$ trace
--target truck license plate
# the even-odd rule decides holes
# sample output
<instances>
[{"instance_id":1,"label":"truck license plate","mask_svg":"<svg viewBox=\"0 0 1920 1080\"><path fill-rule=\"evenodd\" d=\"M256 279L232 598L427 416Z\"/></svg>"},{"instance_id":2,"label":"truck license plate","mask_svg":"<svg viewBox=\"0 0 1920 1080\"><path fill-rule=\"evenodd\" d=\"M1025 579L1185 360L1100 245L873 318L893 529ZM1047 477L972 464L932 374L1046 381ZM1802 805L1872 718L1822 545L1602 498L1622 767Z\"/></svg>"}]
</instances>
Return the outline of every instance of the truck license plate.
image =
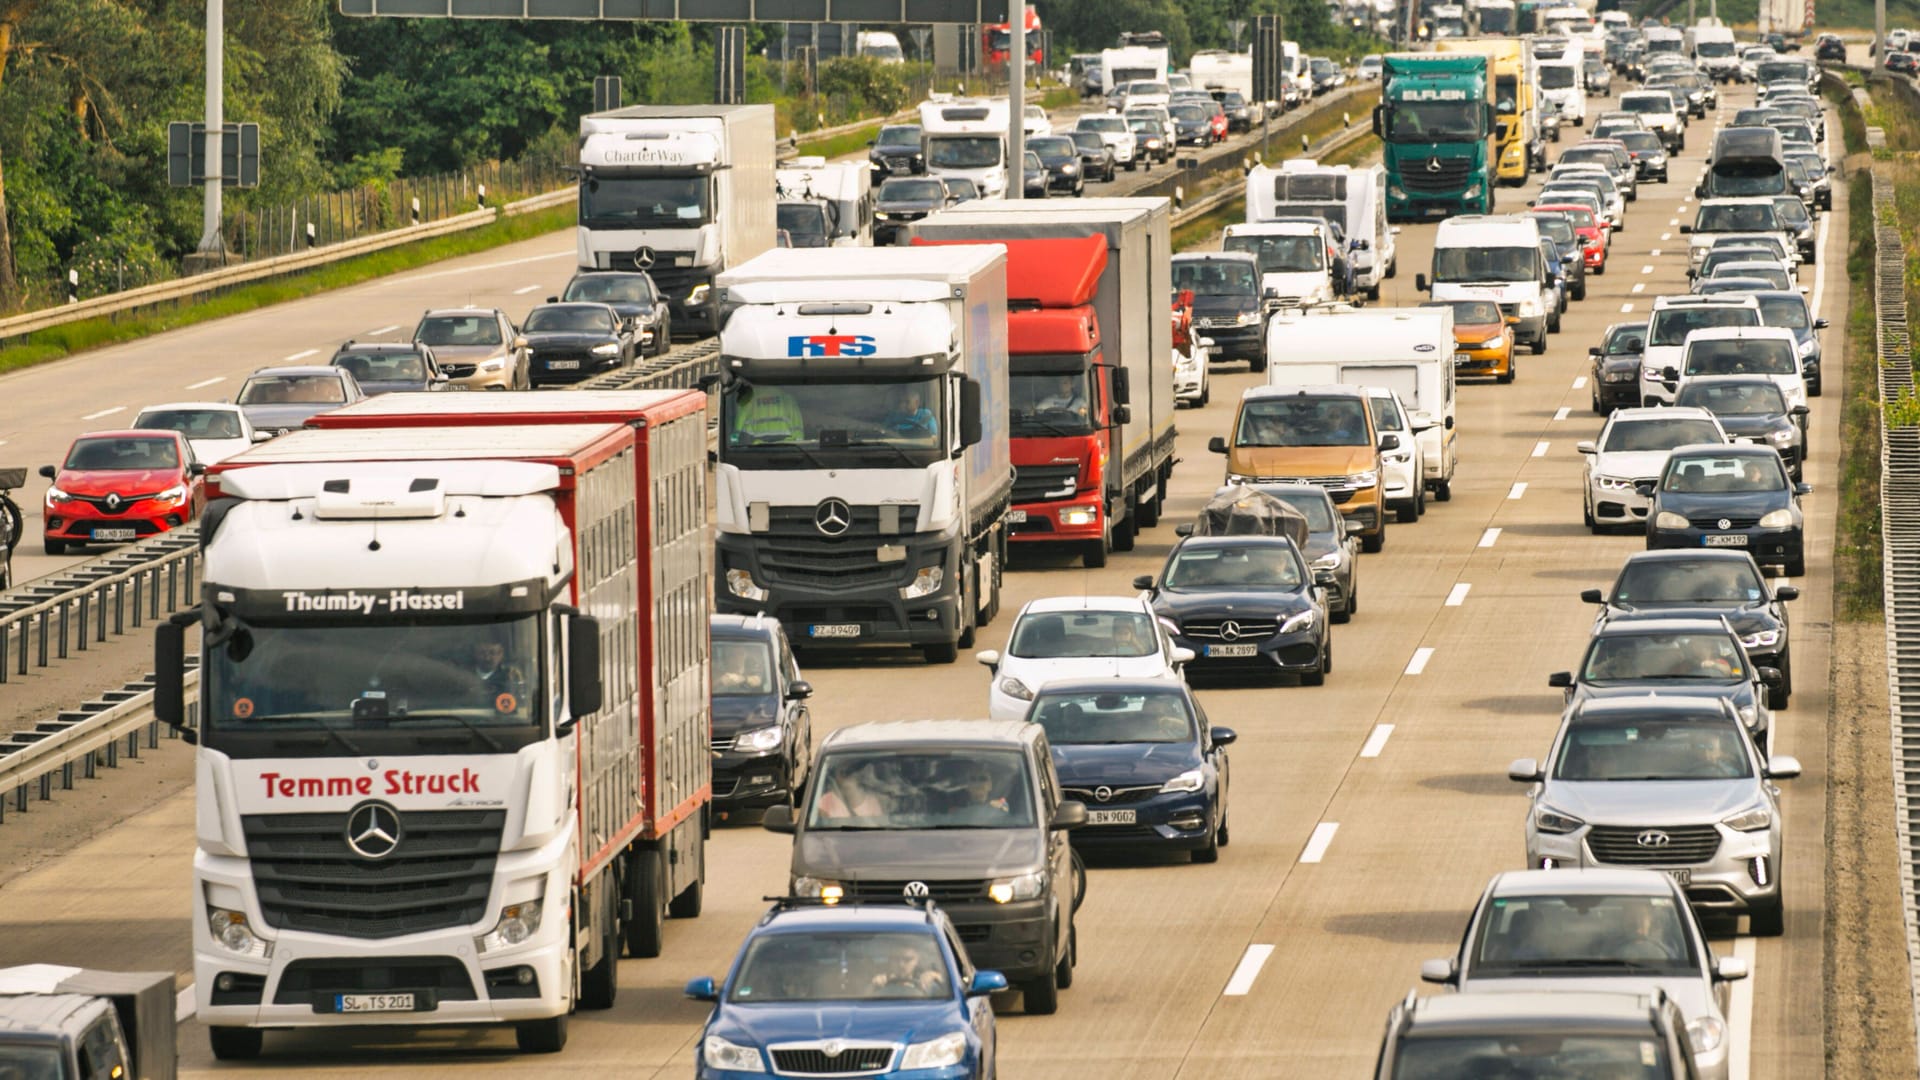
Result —
<instances>
[{"instance_id":1,"label":"truck license plate","mask_svg":"<svg viewBox=\"0 0 1920 1080\"><path fill-rule=\"evenodd\" d=\"M103 541L129 541L135 539L136 533L133 528L95 528L91 535L93 539Z\"/></svg>"},{"instance_id":2,"label":"truck license plate","mask_svg":"<svg viewBox=\"0 0 1920 1080\"><path fill-rule=\"evenodd\" d=\"M1709 534L1702 537L1702 546L1721 547L1743 547L1748 546L1749 538L1746 534Z\"/></svg>"},{"instance_id":3,"label":"truck license plate","mask_svg":"<svg viewBox=\"0 0 1920 1080\"><path fill-rule=\"evenodd\" d=\"M1691 869L1670 869L1666 871L1675 882L1683 887L1691 884Z\"/></svg>"},{"instance_id":4,"label":"truck license plate","mask_svg":"<svg viewBox=\"0 0 1920 1080\"><path fill-rule=\"evenodd\" d=\"M1136 823L1137 811L1131 809L1123 810L1096 810L1088 810L1087 818L1089 825L1131 825Z\"/></svg>"},{"instance_id":5,"label":"truck license plate","mask_svg":"<svg viewBox=\"0 0 1920 1080\"><path fill-rule=\"evenodd\" d=\"M849 624L812 624L809 629L809 636L816 638L855 638L860 636L861 630L860 624L856 623Z\"/></svg>"},{"instance_id":6,"label":"truck license plate","mask_svg":"<svg viewBox=\"0 0 1920 1080\"><path fill-rule=\"evenodd\" d=\"M1008 512L1007 517L1008 522L1012 524L1020 524L1025 523L1028 519L1027 511L1015 509Z\"/></svg>"},{"instance_id":7,"label":"truck license plate","mask_svg":"<svg viewBox=\"0 0 1920 1080\"><path fill-rule=\"evenodd\" d=\"M580 361L576 360L552 360L547 362L547 367L552 370L577 370L580 366Z\"/></svg>"},{"instance_id":8,"label":"truck license plate","mask_svg":"<svg viewBox=\"0 0 1920 1080\"><path fill-rule=\"evenodd\" d=\"M415 1011L415 995L411 993L396 994L359 994L335 995L336 1011L340 1013L361 1013L407 1011Z\"/></svg>"},{"instance_id":9,"label":"truck license plate","mask_svg":"<svg viewBox=\"0 0 1920 1080\"><path fill-rule=\"evenodd\" d=\"M1205 656L1212 658L1223 658L1250 657L1257 654L1258 646L1254 644L1233 644L1229 645L1210 645L1205 647Z\"/></svg>"}]
</instances>

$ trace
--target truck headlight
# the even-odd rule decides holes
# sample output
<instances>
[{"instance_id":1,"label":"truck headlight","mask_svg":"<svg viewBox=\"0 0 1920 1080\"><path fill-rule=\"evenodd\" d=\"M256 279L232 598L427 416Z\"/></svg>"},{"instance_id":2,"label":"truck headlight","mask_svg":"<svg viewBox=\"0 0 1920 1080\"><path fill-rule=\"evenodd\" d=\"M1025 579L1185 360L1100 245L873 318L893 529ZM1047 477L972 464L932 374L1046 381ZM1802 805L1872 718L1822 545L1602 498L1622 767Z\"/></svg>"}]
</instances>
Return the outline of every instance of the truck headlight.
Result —
<instances>
[{"instance_id":1,"label":"truck headlight","mask_svg":"<svg viewBox=\"0 0 1920 1080\"><path fill-rule=\"evenodd\" d=\"M943 582L944 572L940 565L920 568L913 581L907 586L900 588L899 592L903 599L916 599L933 593L939 590Z\"/></svg>"},{"instance_id":2,"label":"truck headlight","mask_svg":"<svg viewBox=\"0 0 1920 1080\"><path fill-rule=\"evenodd\" d=\"M700 306L705 304L710 296L711 288L709 284L701 284L694 287L689 293L686 302L687 306Z\"/></svg>"},{"instance_id":3,"label":"truck headlight","mask_svg":"<svg viewBox=\"0 0 1920 1080\"><path fill-rule=\"evenodd\" d=\"M1182 773L1164 783L1161 789L1162 793L1188 793L1202 790L1205 785L1205 777L1203 772L1197 768Z\"/></svg>"},{"instance_id":4,"label":"truck headlight","mask_svg":"<svg viewBox=\"0 0 1920 1080\"><path fill-rule=\"evenodd\" d=\"M1518 314L1524 317L1535 317L1542 314L1541 301L1537 298L1523 298L1517 303Z\"/></svg>"},{"instance_id":5,"label":"truck headlight","mask_svg":"<svg viewBox=\"0 0 1920 1080\"><path fill-rule=\"evenodd\" d=\"M1017 677L1010 676L1000 679L997 685L1000 692L1017 700L1028 701L1033 700L1033 692Z\"/></svg>"},{"instance_id":6,"label":"truck headlight","mask_svg":"<svg viewBox=\"0 0 1920 1080\"><path fill-rule=\"evenodd\" d=\"M1059 512L1059 517L1062 524L1076 526L1093 524L1096 519L1097 513L1096 508L1088 506L1062 508Z\"/></svg>"},{"instance_id":7,"label":"truck headlight","mask_svg":"<svg viewBox=\"0 0 1920 1080\"><path fill-rule=\"evenodd\" d=\"M237 955L266 959L272 957L273 944L253 934L245 912L214 908L209 912L209 927L214 941L224 949Z\"/></svg>"},{"instance_id":8,"label":"truck headlight","mask_svg":"<svg viewBox=\"0 0 1920 1080\"><path fill-rule=\"evenodd\" d=\"M718 1036L707 1036L702 1042L702 1056L706 1065L715 1069L760 1073L766 1072L762 1054L757 1048L738 1045Z\"/></svg>"},{"instance_id":9,"label":"truck headlight","mask_svg":"<svg viewBox=\"0 0 1920 1080\"><path fill-rule=\"evenodd\" d=\"M730 594L749 601L758 602L766 600L769 595L768 591L756 585L749 571L742 569L729 569L726 574L726 580Z\"/></svg>"},{"instance_id":10,"label":"truck headlight","mask_svg":"<svg viewBox=\"0 0 1920 1080\"><path fill-rule=\"evenodd\" d=\"M1534 824L1537 830L1548 834L1561 835L1572 833L1586 825L1583 820L1556 810L1550 806L1542 805L1535 809L1533 816Z\"/></svg>"},{"instance_id":11,"label":"truck headlight","mask_svg":"<svg viewBox=\"0 0 1920 1080\"><path fill-rule=\"evenodd\" d=\"M1390 198L1400 200L1404 200L1408 197L1404 189L1394 184L1390 184L1386 187Z\"/></svg>"},{"instance_id":12,"label":"truck headlight","mask_svg":"<svg viewBox=\"0 0 1920 1080\"><path fill-rule=\"evenodd\" d=\"M1690 1044L1696 1055L1717 1050L1725 1038L1726 1024L1718 1018L1709 1015L1698 1017L1687 1023L1686 1028Z\"/></svg>"},{"instance_id":13,"label":"truck headlight","mask_svg":"<svg viewBox=\"0 0 1920 1080\"><path fill-rule=\"evenodd\" d=\"M763 753L779 748L783 741L784 734L782 727L776 724L744 732L737 736L734 742L735 749L748 752Z\"/></svg>"},{"instance_id":14,"label":"truck headlight","mask_svg":"<svg viewBox=\"0 0 1920 1080\"><path fill-rule=\"evenodd\" d=\"M1764 630L1740 638L1742 646L1749 649L1762 648L1770 648L1776 646L1780 640L1781 634L1778 629Z\"/></svg>"},{"instance_id":15,"label":"truck headlight","mask_svg":"<svg viewBox=\"0 0 1920 1080\"><path fill-rule=\"evenodd\" d=\"M617 355L619 351L619 345L611 343L607 343L595 346L589 351L592 356L605 358Z\"/></svg>"},{"instance_id":16,"label":"truck headlight","mask_svg":"<svg viewBox=\"0 0 1920 1080\"><path fill-rule=\"evenodd\" d=\"M543 911L542 901L532 900L520 903L507 905L501 908L497 922L489 932L475 939L476 951L483 954L521 945L530 939L540 928Z\"/></svg>"},{"instance_id":17,"label":"truck headlight","mask_svg":"<svg viewBox=\"0 0 1920 1080\"><path fill-rule=\"evenodd\" d=\"M1684 529L1689 527L1689 520L1681 514L1663 510L1656 514L1654 523L1656 528L1667 529Z\"/></svg>"},{"instance_id":18,"label":"truck headlight","mask_svg":"<svg viewBox=\"0 0 1920 1080\"><path fill-rule=\"evenodd\" d=\"M1760 518L1758 524L1759 528L1787 528L1793 526L1793 512L1787 508L1782 508L1767 513Z\"/></svg>"},{"instance_id":19,"label":"truck headlight","mask_svg":"<svg viewBox=\"0 0 1920 1080\"><path fill-rule=\"evenodd\" d=\"M991 881L988 890L989 897L997 903L1004 904L1018 900L1029 900L1039 898L1045 890L1047 878L1044 870Z\"/></svg>"},{"instance_id":20,"label":"truck headlight","mask_svg":"<svg viewBox=\"0 0 1920 1080\"><path fill-rule=\"evenodd\" d=\"M1734 831L1749 832L1759 831L1771 827L1773 820L1771 809L1763 804L1757 804L1724 819L1722 823Z\"/></svg>"},{"instance_id":21,"label":"truck headlight","mask_svg":"<svg viewBox=\"0 0 1920 1080\"><path fill-rule=\"evenodd\" d=\"M960 1064L965 1058L967 1047L965 1032L953 1032L929 1041L911 1044L904 1055L900 1067L902 1071L950 1067Z\"/></svg>"},{"instance_id":22,"label":"truck headlight","mask_svg":"<svg viewBox=\"0 0 1920 1080\"><path fill-rule=\"evenodd\" d=\"M1483 186L1477 183L1472 185L1463 193L1463 197L1468 198L1473 198L1477 197L1483 192Z\"/></svg>"}]
</instances>

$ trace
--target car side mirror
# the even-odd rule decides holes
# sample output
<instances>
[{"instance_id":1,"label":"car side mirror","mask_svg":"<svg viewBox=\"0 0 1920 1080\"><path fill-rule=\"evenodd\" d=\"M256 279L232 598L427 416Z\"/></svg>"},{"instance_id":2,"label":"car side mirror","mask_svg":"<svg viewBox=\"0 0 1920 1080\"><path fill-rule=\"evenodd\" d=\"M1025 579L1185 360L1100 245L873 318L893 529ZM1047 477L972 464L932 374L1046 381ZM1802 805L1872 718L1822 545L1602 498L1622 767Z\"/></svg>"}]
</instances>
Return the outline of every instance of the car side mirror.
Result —
<instances>
[{"instance_id":1,"label":"car side mirror","mask_svg":"<svg viewBox=\"0 0 1920 1080\"><path fill-rule=\"evenodd\" d=\"M1795 586L1788 585L1777 587L1773 593L1774 600L1783 602L1797 600L1801 594L1801 590Z\"/></svg>"},{"instance_id":2,"label":"car side mirror","mask_svg":"<svg viewBox=\"0 0 1920 1080\"><path fill-rule=\"evenodd\" d=\"M1776 686L1784 683L1784 676L1779 668L1770 666L1757 666L1755 670L1755 675L1760 683L1767 686Z\"/></svg>"},{"instance_id":3,"label":"car side mirror","mask_svg":"<svg viewBox=\"0 0 1920 1080\"><path fill-rule=\"evenodd\" d=\"M768 808L763 814L762 825L766 830L783 834L793 834L796 830L796 819L792 807L784 803L778 803Z\"/></svg>"},{"instance_id":4,"label":"car side mirror","mask_svg":"<svg viewBox=\"0 0 1920 1080\"><path fill-rule=\"evenodd\" d=\"M1573 685L1572 673L1567 671L1550 673L1548 684L1550 688L1567 688Z\"/></svg>"},{"instance_id":5,"label":"car side mirror","mask_svg":"<svg viewBox=\"0 0 1920 1080\"><path fill-rule=\"evenodd\" d=\"M976 661L991 670L996 669L1002 658L1002 654L997 650L982 650L976 654Z\"/></svg>"},{"instance_id":6,"label":"car side mirror","mask_svg":"<svg viewBox=\"0 0 1920 1080\"><path fill-rule=\"evenodd\" d=\"M982 388L979 382L971 377L961 380L960 417L960 436L962 445L970 447L979 443L983 436Z\"/></svg>"},{"instance_id":7,"label":"car side mirror","mask_svg":"<svg viewBox=\"0 0 1920 1080\"><path fill-rule=\"evenodd\" d=\"M1810 407L1803 405L1793 406L1789 411L1789 414L1797 418L1804 417L1810 415Z\"/></svg>"},{"instance_id":8,"label":"car side mirror","mask_svg":"<svg viewBox=\"0 0 1920 1080\"><path fill-rule=\"evenodd\" d=\"M194 462L189 465L188 470L190 476L204 476L208 470L207 464L203 462Z\"/></svg>"},{"instance_id":9,"label":"car side mirror","mask_svg":"<svg viewBox=\"0 0 1920 1080\"><path fill-rule=\"evenodd\" d=\"M1154 575L1137 575L1132 582L1132 587L1138 590L1151 590L1154 586Z\"/></svg>"},{"instance_id":10,"label":"car side mirror","mask_svg":"<svg viewBox=\"0 0 1920 1080\"><path fill-rule=\"evenodd\" d=\"M1176 647L1171 650L1170 657L1171 662L1176 666L1190 663L1196 658L1196 654L1193 650L1182 647Z\"/></svg>"},{"instance_id":11,"label":"car side mirror","mask_svg":"<svg viewBox=\"0 0 1920 1080\"><path fill-rule=\"evenodd\" d=\"M559 298L556 296L550 296L546 298L546 302L550 304L559 302Z\"/></svg>"},{"instance_id":12,"label":"car side mirror","mask_svg":"<svg viewBox=\"0 0 1920 1080\"><path fill-rule=\"evenodd\" d=\"M1264 300L1280 300L1280 294L1278 288L1268 288L1263 291L1262 295Z\"/></svg>"},{"instance_id":13,"label":"car side mirror","mask_svg":"<svg viewBox=\"0 0 1920 1080\"><path fill-rule=\"evenodd\" d=\"M980 997L1007 990L1010 984L1002 972L994 970L981 970L975 972L969 982L966 992L967 997Z\"/></svg>"},{"instance_id":14,"label":"car side mirror","mask_svg":"<svg viewBox=\"0 0 1920 1080\"><path fill-rule=\"evenodd\" d=\"M1801 763L1794 757L1787 755L1775 755L1768 759L1765 770L1765 775L1770 779L1791 779L1799 777L1802 772Z\"/></svg>"},{"instance_id":15,"label":"car side mirror","mask_svg":"<svg viewBox=\"0 0 1920 1080\"><path fill-rule=\"evenodd\" d=\"M1397 433L1386 433L1379 438L1378 448L1381 452L1396 450L1400 448L1400 439Z\"/></svg>"},{"instance_id":16,"label":"car side mirror","mask_svg":"<svg viewBox=\"0 0 1920 1080\"><path fill-rule=\"evenodd\" d=\"M1544 779L1542 770L1537 759L1525 758L1527 759L1517 759L1510 764L1508 771L1508 778L1514 782L1529 783L1539 782Z\"/></svg>"},{"instance_id":17,"label":"car side mirror","mask_svg":"<svg viewBox=\"0 0 1920 1080\"><path fill-rule=\"evenodd\" d=\"M1597 449L1596 444L1592 441L1583 440L1576 444L1576 449L1578 453L1585 455L1597 454Z\"/></svg>"},{"instance_id":18,"label":"car side mirror","mask_svg":"<svg viewBox=\"0 0 1920 1080\"><path fill-rule=\"evenodd\" d=\"M1829 324L1829 320L1822 318L1817 318L1813 321L1812 328L1815 330L1822 330L1828 328Z\"/></svg>"},{"instance_id":19,"label":"car side mirror","mask_svg":"<svg viewBox=\"0 0 1920 1080\"><path fill-rule=\"evenodd\" d=\"M1208 441L1208 450L1214 454L1228 454L1229 450L1225 437L1215 436ZM43 467L42 474L51 478L53 474L52 467Z\"/></svg>"},{"instance_id":20,"label":"car side mirror","mask_svg":"<svg viewBox=\"0 0 1920 1080\"><path fill-rule=\"evenodd\" d=\"M1812 493L1814 489L1812 485L1807 483L1796 483L1794 486L1794 494L1797 496L1804 496Z\"/></svg>"},{"instance_id":21,"label":"car side mirror","mask_svg":"<svg viewBox=\"0 0 1920 1080\"><path fill-rule=\"evenodd\" d=\"M1050 828L1056 831L1070 830L1085 825L1088 817L1086 806L1082 803L1075 800L1063 800L1056 808L1051 819Z\"/></svg>"},{"instance_id":22,"label":"car side mirror","mask_svg":"<svg viewBox=\"0 0 1920 1080\"><path fill-rule=\"evenodd\" d=\"M1644 497L1653 497L1657 486L1657 481L1653 480L1639 480L1634 483L1636 493Z\"/></svg>"},{"instance_id":23,"label":"car side mirror","mask_svg":"<svg viewBox=\"0 0 1920 1080\"><path fill-rule=\"evenodd\" d=\"M528 349L528 340L523 336L516 336L512 342L512 348L517 351Z\"/></svg>"},{"instance_id":24,"label":"car side mirror","mask_svg":"<svg viewBox=\"0 0 1920 1080\"><path fill-rule=\"evenodd\" d=\"M1679 232L1684 235L1689 234L1693 231L1692 226L1684 224L1679 227Z\"/></svg>"},{"instance_id":25,"label":"car side mirror","mask_svg":"<svg viewBox=\"0 0 1920 1080\"><path fill-rule=\"evenodd\" d=\"M1192 523L1182 523L1175 526L1175 535L1183 539L1190 537L1194 534L1194 527Z\"/></svg>"},{"instance_id":26,"label":"car side mirror","mask_svg":"<svg viewBox=\"0 0 1920 1080\"><path fill-rule=\"evenodd\" d=\"M1442 425L1445 430L1452 430L1455 426L1455 418L1450 415L1444 418Z\"/></svg>"},{"instance_id":27,"label":"car side mirror","mask_svg":"<svg viewBox=\"0 0 1920 1080\"><path fill-rule=\"evenodd\" d=\"M1131 417L1130 405L1118 404L1111 407L1111 421L1117 425L1125 425L1130 423Z\"/></svg>"},{"instance_id":28,"label":"car side mirror","mask_svg":"<svg viewBox=\"0 0 1920 1080\"><path fill-rule=\"evenodd\" d=\"M1598 605L1605 602L1603 591L1599 589L1585 589L1580 594L1580 599L1586 603Z\"/></svg>"},{"instance_id":29,"label":"car side mirror","mask_svg":"<svg viewBox=\"0 0 1920 1080\"><path fill-rule=\"evenodd\" d=\"M1216 749L1225 747L1237 742L1237 732L1233 729L1215 726L1209 733L1210 746Z\"/></svg>"},{"instance_id":30,"label":"car side mirror","mask_svg":"<svg viewBox=\"0 0 1920 1080\"><path fill-rule=\"evenodd\" d=\"M718 988L714 979L710 977L703 976L689 980L685 985L683 993L690 999L698 1001L718 1001Z\"/></svg>"},{"instance_id":31,"label":"car side mirror","mask_svg":"<svg viewBox=\"0 0 1920 1080\"><path fill-rule=\"evenodd\" d=\"M57 470L55 466L49 465L44 465L38 470L38 474L47 479L52 480L57 478Z\"/></svg>"},{"instance_id":32,"label":"car side mirror","mask_svg":"<svg viewBox=\"0 0 1920 1080\"><path fill-rule=\"evenodd\" d=\"M254 431L251 437L251 441L255 443L268 441L273 437L270 432L260 431ZM440 377L445 378L445 376Z\"/></svg>"},{"instance_id":33,"label":"car side mirror","mask_svg":"<svg viewBox=\"0 0 1920 1080\"><path fill-rule=\"evenodd\" d=\"M1738 957L1718 957L1715 961L1712 977L1715 981L1728 982L1746 979L1750 973L1747 961Z\"/></svg>"},{"instance_id":34,"label":"car side mirror","mask_svg":"<svg viewBox=\"0 0 1920 1080\"><path fill-rule=\"evenodd\" d=\"M1457 978L1456 961L1452 958L1438 958L1422 961L1420 968L1420 976L1423 982L1445 985L1453 985Z\"/></svg>"},{"instance_id":35,"label":"car side mirror","mask_svg":"<svg viewBox=\"0 0 1920 1080\"><path fill-rule=\"evenodd\" d=\"M1694 192L1695 197L1705 197L1706 193L1705 184L1701 183L1696 185Z\"/></svg>"},{"instance_id":36,"label":"car side mirror","mask_svg":"<svg viewBox=\"0 0 1920 1080\"><path fill-rule=\"evenodd\" d=\"M793 682L788 688L786 695L787 700L804 700L813 696L814 690L810 683L803 680Z\"/></svg>"},{"instance_id":37,"label":"car side mirror","mask_svg":"<svg viewBox=\"0 0 1920 1080\"><path fill-rule=\"evenodd\" d=\"M1597 347L1589 347L1588 354L1590 358L1599 359L1603 354L1602 348L1595 346Z\"/></svg>"},{"instance_id":38,"label":"car side mirror","mask_svg":"<svg viewBox=\"0 0 1920 1080\"><path fill-rule=\"evenodd\" d=\"M1415 280L1415 286L1417 291L1424 292L1430 291L1430 284L1425 274L1417 272Z\"/></svg>"}]
</instances>

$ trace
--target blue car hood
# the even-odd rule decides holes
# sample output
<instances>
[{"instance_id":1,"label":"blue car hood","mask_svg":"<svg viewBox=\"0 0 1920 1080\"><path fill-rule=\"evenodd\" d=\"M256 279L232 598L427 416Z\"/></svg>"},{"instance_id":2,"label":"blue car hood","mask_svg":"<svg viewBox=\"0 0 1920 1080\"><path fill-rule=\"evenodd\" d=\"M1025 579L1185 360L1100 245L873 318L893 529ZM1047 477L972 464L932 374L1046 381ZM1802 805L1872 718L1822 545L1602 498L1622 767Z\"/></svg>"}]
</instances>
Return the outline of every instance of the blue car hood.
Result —
<instances>
[{"instance_id":1,"label":"blue car hood","mask_svg":"<svg viewBox=\"0 0 1920 1080\"><path fill-rule=\"evenodd\" d=\"M1054 763L1062 785L1075 787L1132 786L1163 782L1200 765L1200 756L1195 746L1189 743L1135 743L1111 745L1055 745L1052 749Z\"/></svg>"},{"instance_id":2,"label":"blue car hood","mask_svg":"<svg viewBox=\"0 0 1920 1080\"><path fill-rule=\"evenodd\" d=\"M945 999L937 1001L881 1001L850 1003L790 1003L746 1005L727 1003L718 1009L707 1032L737 1044L766 1046L770 1044L833 1038L894 1042L909 1044L934 1038L962 1028L955 1002Z\"/></svg>"}]
</instances>

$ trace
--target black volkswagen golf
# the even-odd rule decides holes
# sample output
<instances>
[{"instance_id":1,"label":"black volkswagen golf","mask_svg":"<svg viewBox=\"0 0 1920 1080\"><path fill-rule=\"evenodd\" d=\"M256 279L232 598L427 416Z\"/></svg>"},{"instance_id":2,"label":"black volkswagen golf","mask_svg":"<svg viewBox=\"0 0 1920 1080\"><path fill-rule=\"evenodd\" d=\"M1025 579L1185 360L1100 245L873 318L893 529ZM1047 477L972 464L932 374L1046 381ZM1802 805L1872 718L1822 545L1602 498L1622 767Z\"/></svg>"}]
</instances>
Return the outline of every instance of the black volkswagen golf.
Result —
<instances>
[{"instance_id":1,"label":"black volkswagen golf","mask_svg":"<svg viewBox=\"0 0 1920 1080\"><path fill-rule=\"evenodd\" d=\"M1780 455L1769 446L1694 444L1673 450L1659 479L1637 484L1653 500L1647 518L1647 546L1649 550L1676 548L1731 548L1747 551L1760 564L1781 566L1789 577L1805 574L1804 521L1798 498L1812 490L1809 485L1791 482Z\"/></svg>"}]
</instances>

